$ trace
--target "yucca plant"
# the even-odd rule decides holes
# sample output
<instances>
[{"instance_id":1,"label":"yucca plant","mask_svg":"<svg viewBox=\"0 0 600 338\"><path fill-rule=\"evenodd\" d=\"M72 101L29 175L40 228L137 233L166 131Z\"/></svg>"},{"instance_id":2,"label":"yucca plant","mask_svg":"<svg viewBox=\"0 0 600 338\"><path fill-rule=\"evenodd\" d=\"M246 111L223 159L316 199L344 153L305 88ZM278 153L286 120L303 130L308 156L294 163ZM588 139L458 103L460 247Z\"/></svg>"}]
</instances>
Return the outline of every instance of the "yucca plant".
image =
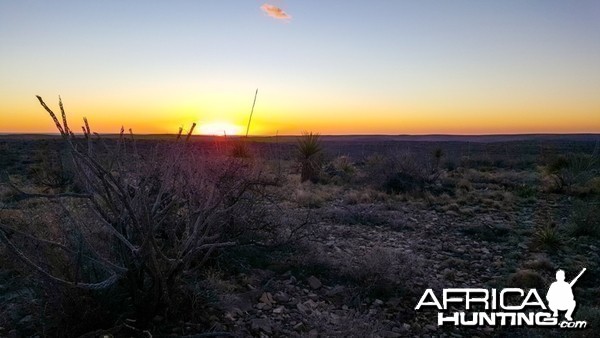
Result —
<instances>
[{"instance_id":1,"label":"yucca plant","mask_svg":"<svg viewBox=\"0 0 600 338\"><path fill-rule=\"evenodd\" d=\"M551 250L559 248L562 244L563 240L561 234L559 230L556 226L549 225L545 225L537 228L534 235L535 244L540 247L546 249Z\"/></svg>"},{"instance_id":2,"label":"yucca plant","mask_svg":"<svg viewBox=\"0 0 600 338\"><path fill-rule=\"evenodd\" d=\"M317 181L320 171L322 162L321 155L323 149L320 140L320 136L318 133L308 132L303 132L301 137L298 139L297 148L300 164L301 162L301 181L303 182L309 180L314 182Z\"/></svg>"}]
</instances>

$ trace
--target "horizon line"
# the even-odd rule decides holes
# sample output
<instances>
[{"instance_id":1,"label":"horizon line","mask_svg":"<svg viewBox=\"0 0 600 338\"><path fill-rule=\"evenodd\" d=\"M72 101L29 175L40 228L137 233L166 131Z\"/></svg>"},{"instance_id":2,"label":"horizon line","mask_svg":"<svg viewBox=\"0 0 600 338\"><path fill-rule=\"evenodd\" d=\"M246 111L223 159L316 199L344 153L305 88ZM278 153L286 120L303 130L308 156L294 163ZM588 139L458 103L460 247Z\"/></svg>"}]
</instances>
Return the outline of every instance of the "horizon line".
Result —
<instances>
[{"instance_id":1,"label":"horizon line","mask_svg":"<svg viewBox=\"0 0 600 338\"><path fill-rule=\"evenodd\" d=\"M492 133L470 134L438 133L416 134L387 134L383 133L379 134L375 133L361 134L354 133L344 134L326 134L316 133L322 137L366 137L401 137L411 136L419 137L434 136L457 137L500 136L588 136L600 136L600 131L598 132L545 132L537 133L533 132L517 133ZM299 137L303 134L260 135L220 135L198 134L192 134L191 137L227 137L240 138L249 137L247 138L258 137ZM28 135L35 136L60 136L60 133L28 132L0 132L0 136L24 136ZM177 133L134 133L134 135L143 136L177 136ZM120 135L120 133L96 133L99 135L104 135L108 136L115 135ZM83 136L83 133L73 133L77 136Z\"/></svg>"}]
</instances>

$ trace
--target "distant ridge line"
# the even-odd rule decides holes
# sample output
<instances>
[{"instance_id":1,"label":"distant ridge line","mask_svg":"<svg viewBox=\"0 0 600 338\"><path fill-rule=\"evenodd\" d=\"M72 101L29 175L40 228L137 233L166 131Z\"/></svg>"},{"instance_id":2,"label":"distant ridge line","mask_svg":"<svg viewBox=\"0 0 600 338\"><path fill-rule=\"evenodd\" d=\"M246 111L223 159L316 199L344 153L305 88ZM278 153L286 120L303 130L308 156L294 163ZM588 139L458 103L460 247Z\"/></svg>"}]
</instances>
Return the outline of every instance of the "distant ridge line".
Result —
<instances>
[{"instance_id":1,"label":"distant ridge line","mask_svg":"<svg viewBox=\"0 0 600 338\"><path fill-rule=\"evenodd\" d=\"M481 142L485 143L496 142L539 140L592 141L600 141L600 133L567 133L563 134L541 133L530 133L526 134L487 134L467 135L445 134L431 134L417 135L405 134L391 135L377 134L329 135L320 135L324 141L360 141L364 142L375 141L403 141L438 142ZM59 134L45 133L0 133L0 139L23 139L21 140L49 139L60 138ZM177 136L174 134L136 134L136 137L143 139L166 139ZM278 141L284 142L295 139L301 135L278 135ZM192 138L197 140L219 138L223 136L199 135L193 135ZM275 136L254 136L250 135L248 139L263 140L275 139ZM100 135L110 138L119 136L119 134L108 133ZM236 134L236 136L226 136L229 138L243 137Z\"/></svg>"}]
</instances>

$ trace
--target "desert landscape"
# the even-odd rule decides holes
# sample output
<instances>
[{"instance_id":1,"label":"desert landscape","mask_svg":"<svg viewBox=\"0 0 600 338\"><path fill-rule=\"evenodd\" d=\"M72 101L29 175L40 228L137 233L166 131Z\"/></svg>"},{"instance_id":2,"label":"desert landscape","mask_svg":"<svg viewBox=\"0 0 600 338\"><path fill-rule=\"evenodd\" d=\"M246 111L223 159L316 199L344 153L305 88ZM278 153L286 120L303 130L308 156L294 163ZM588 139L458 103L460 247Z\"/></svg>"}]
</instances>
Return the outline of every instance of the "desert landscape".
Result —
<instances>
[{"instance_id":1,"label":"desert landscape","mask_svg":"<svg viewBox=\"0 0 600 338\"><path fill-rule=\"evenodd\" d=\"M489 1L456 0L350 1L242 0L102 1L53 1L0 1L0 308L0 338L41 337L222 337L525 338L600 337L600 0Z\"/></svg>"},{"instance_id":2,"label":"desert landscape","mask_svg":"<svg viewBox=\"0 0 600 338\"><path fill-rule=\"evenodd\" d=\"M436 325L436 311L414 311L425 289L510 287L547 289L559 267L572 277L582 268L588 268L573 290L578 300L577 319L588 321L588 329L568 332L570 336L596 336L600 315L599 299L600 171L598 135L442 136L321 136L310 132L298 137L223 137L193 136L191 131L162 136L94 135L92 129L82 136L71 134L66 119L53 116L62 135L9 135L0 137L2 180L0 217L1 267L0 335L99 336L266 336L493 337L497 336L530 337L565 336L560 329L487 326L475 328Z\"/></svg>"}]
</instances>

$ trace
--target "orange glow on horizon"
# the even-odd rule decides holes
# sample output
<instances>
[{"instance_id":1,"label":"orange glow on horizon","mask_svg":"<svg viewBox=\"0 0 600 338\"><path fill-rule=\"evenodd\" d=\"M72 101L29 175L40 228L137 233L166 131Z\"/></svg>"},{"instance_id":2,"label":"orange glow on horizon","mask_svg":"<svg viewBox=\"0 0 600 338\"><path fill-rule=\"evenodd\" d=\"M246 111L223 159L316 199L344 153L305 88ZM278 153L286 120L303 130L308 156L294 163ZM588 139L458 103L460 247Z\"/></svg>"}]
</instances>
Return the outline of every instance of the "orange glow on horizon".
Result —
<instances>
[{"instance_id":1,"label":"orange glow on horizon","mask_svg":"<svg viewBox=\"0 0 600 338\"><path fill-rule=\"evenodd\" d=\"M600 133L600 114L596 113L600 106L600 101L554 101L546 103L512 102L453 102L440 105L425 101L373 100L349 97L346 102L328 97L319 97L314 101L304 102L296 96L284 97L269 93L263 97L259 95L249 132L249 136L298 135L304 130L318 132L324 135L339 135L460 134L464 135L485 134L574 133ZM91 99L85 100L62 95L70 126L78 131L84 116L89 120L92 131L100 133L118 133L122 125L137 134L175 134L180 126L187 128L196 120L198 126L195 134L206 135L245 135L250 106L243 92L230 95L208 95L198 98L192 95L174 99L154 98L142 103L130 100L107 100ZM4 109L0 108L0 133L57 133L52 120L35 99L25 97L22 105L10 104ZM59 113L57 99L47 96L45 100L50 108Z\"/></svg>"}]
</instances>

